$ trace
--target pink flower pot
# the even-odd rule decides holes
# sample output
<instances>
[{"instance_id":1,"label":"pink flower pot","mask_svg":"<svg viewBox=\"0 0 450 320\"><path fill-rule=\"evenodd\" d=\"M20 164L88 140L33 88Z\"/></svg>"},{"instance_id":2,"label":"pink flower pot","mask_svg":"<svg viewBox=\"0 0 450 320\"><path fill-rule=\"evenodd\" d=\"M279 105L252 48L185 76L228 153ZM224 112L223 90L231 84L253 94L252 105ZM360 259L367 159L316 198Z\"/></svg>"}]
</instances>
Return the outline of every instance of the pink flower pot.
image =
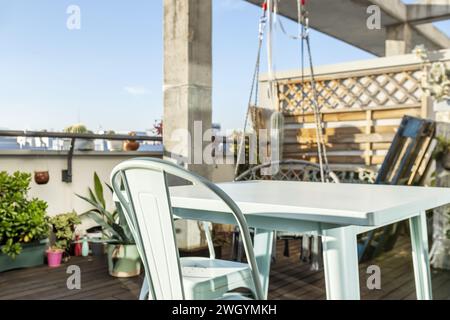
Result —
<instances>
[{"instance_id":1,"label":"pink flower pot","mask_svg":"<svg viewBox=\"0 0 450 320\"><path fill-rule=\"evenodd\" d=\"M47 251L48 266L51 267L59 267L61 264L62 257L63 251Z\"/></svg>"}]
</instances>

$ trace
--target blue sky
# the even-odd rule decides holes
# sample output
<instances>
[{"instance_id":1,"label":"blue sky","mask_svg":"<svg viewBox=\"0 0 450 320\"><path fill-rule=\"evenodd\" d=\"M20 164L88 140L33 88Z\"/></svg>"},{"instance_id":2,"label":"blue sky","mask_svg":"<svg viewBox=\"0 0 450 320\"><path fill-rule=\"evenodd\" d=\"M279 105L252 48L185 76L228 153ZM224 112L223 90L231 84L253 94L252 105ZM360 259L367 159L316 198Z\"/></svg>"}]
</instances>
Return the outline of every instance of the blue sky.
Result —
<instances>
[{"instance_id":1,"label":"blue sky","mask_svg":"<svg viewBox=\"0 0 450 320\"><path fill-rule=\"evenodd\" d=\"M15 129L50 129L59 130L78 121L85 123L90 129L143 130L152 127L155 119L160 119L162 115L162 0L111 1L107 0L0 0L0 107L1 113L0 126ZM239 0L214 0L213 55L214 59L213 80L213 120L222 124L223 128L240 128L243 122L253 66L255 62L259 8ZM369 54L317 32L312 32L312 45L315 63L319 65L370 58ZM277 70L299 68L298 43L280 35L276 37L275 61ZM66 9L71 3L81 7L81 30L70 31L66 27ZM286 22L287 27L294 32L294 23ZM442 26L449 28L449 22Z\"/></svg>"}]
</instances>

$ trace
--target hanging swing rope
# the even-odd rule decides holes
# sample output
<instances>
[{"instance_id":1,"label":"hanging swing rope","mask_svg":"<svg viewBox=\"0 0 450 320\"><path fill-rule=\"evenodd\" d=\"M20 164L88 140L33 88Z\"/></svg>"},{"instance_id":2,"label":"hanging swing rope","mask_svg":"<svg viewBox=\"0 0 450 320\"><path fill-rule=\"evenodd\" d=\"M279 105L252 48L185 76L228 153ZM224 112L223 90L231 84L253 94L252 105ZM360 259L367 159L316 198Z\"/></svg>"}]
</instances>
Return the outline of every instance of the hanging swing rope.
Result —
<instances>
[{"instance_id":1,"label":"hanging swing rope","mask_svg":"<svg viewBox=\"0 0 450 320\"><path fill-rule=\"evenodd\" d=\"M235 166L235 176L238 176L239 167L241 160L242 154L243 152L245 156L244 148L245 150L245 133L247 129L249 120L250 112L252 105L252 100L254 99L253 105L257 106L258 101L259 87L259 78L260 70L261 54L267 20L267 1L265 1L262 6L262 14L260 18L259 25L258 48L256 62L254 70L248 103L244 124L241 141L239 147L237 158L237 162Z\"/></svg>"},{"instance_id":2,"label":"hanging swing rope","mask_svg":"<svg viewBox=\"0 0 450 320\"><path fill-rule=\"evenodd\" d=\"M280 19L278 22L281 30L285 35L291 39L301 41L301 73L301 81L302 85L301 92L302 99L296 103L298 107L299 105L304 113L304 110L300 103L308 99L312 102L312 107L314 116L315 130L317 145L317 152L320 169L321 181L324 182L328 180L330 172L325 140L323 134L323 123L318 100L319 97L316 88L316 82L314 72L314 68L311 49L309 31L309 17L306 8L306 0L297 0L297 7L299 34L297 35L292 35L287 33ZM310 83L312 94L312 99L309 98L305 91L305 46L308 55L310 70ZM275 14L277 11L277 0L275 0Z\"/></svg>"},{"instance_id":3,"label":"hanging swing rope","mask_svg":"<svg viewBox=\"0 0 450 320\"><path fill-rule=\"evenodd\" d=\"M243 133L239 147L237 159L237 163L235 167L235 176L237 176L240 164L245 147L245 135L248 125L252 101L254 98L254 106L257 106L258 100L259 81L261 54L267 21L269 24L267 40L268 80L269 88L269 97L274 111L276 102L275 103L274 84L275 86L273 59L273 41L272 37L275 26L278 25L283 33L292 40L301 40L301 51L302 89L301 87L302 99L296 104L301 106L301 101L309 99L312 104L317 145L317 151L321 181L324 182L328 181L330 176L330 171L325 141L323 133L324 128L320 108L318 104L319 95L316 89L316 85L309 33L309 17L306 8L306 0L297 0L298 29L298 35L294 35L288 34L282 22L278 17L278 4L279 0L265 0L262 6L262 14L260 18L259 29L259 39L257 56L248 103L248 106L245 118ZM312 99L309 98L305 90L305 46L310 68L310 83L312 95Z\"/></svg>"},{"instance_id":4,"label":"hanging swing rope","mask_svg":"<svg viewBox=\"0 0 450 320\"><path fill-rule=\"evenodd\" d=\"M309 59L310 71L310 82L313 95L313 101L312 99L316 130L316 136L318 152L318 156L321 170L321 181L325 183L325 179L329 177L330 171L325 141L323 133L323 124L322 117L318 103L319 97L316 88L316 83L310 43L309 28L309 20L308 13L305 8L306 0L301 0L298 5L301 17L299 19L302 25L302 32L301 36L302 40L302 44L306 42L306 46ZM304 92L304 82L302 82L302 92ZM304 49L302 53L304 56ZM302 55L302 61L304 58Z\"/></svg>"}]
</instances>

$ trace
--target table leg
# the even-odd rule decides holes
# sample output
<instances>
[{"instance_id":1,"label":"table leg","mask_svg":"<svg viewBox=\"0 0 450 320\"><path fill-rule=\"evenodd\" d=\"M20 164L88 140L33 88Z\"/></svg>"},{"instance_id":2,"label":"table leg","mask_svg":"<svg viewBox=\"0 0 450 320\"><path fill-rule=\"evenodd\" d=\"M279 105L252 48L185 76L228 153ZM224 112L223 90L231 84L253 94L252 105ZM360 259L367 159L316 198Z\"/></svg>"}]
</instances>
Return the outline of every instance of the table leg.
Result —
<instances>
[{"instance_id":1,"label":"table leg","mask_svg":"<svg viewBox=\"0 0 450 320\"><path fill-rule=\"evenodd\" d=\"M330 300L360 300L359 274L356 231L350 226L332 229L324 230L322 240L325 278L327 297Z\"/></svg>"},{"instance_id":2,"label":"table leg","mask_svg":"<svg viewBox=\"0 0 450 320\"><path fill-rule=\"evenodd\" d=\"M146 277L145 277L143 282L142 285L139 297L139 300L147 300L148 298L149 290L148 283Z\"/></svg>"},{"instance_id":3,"label":"table leg","mask_svg":"<svg viewBox=\"0 0 450 320\"><path fill-rule=\"evenodd\" d=\"M272 254L274 231L271 230L257 229L256 228L254 236L254 250L260 275L262 287L265 299L267 299L268 295L269 282L270 270Z\"/></svg>"},{"instance_id":4,"label":"table leg","mask_svg":"<svg viewBox=\"0 0 450 320\"><path fill-rule=\"evenodd\" d=\"M426 216L425 212L421 212L420 215L410 218L410 225L412 248L412 252L417 299L422 300L431 300L432 298L431 276L428 251L428 237L426 220Z\"/></svg>"}]
</instances>

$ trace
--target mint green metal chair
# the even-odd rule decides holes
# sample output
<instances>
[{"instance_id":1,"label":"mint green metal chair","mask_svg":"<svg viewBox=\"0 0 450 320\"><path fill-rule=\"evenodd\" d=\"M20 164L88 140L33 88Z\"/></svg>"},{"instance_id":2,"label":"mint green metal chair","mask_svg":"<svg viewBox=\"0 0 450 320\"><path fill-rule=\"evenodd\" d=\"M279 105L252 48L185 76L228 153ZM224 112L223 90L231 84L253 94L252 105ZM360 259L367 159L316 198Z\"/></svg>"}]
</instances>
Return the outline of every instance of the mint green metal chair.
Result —
<instances>
[{"instance_id":1,"label":"mint green metal chair","mask_svg":"<svg viewBox=\"0 0 450 320\"><path fill-rule=\"evenodd\" d=\"M112 187L132 232L144 266L146 276L141 293L141 298L164 300L187 299L240 299L246 297L239 294L231 294L233 290L240 288L247 288L256 299L264 299L257 265L246 220L239 208L229 196L214 184L167 161L150 158L142 158L123 162L114 168L111 177ZM211 258L198 257L180 258L175 240L174 221L167 178L168 175L174 176L196 185L202 186L210 191L223 201L229 207L234 218L242 233L243 243L248 263L242 263Z\"/></svg>"}]
</instances>

